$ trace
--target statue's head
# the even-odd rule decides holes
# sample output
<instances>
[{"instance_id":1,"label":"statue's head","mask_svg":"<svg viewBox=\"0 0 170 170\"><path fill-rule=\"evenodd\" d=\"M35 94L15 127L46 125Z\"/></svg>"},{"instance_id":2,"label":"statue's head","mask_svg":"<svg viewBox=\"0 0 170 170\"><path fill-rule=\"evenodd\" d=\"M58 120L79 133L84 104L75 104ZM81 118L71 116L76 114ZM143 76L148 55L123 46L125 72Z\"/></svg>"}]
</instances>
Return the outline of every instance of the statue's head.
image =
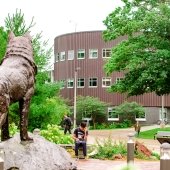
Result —
<instances>
[{"instance_id":1,"label":"statue's head","mask_svg":"<svg viewBox=\"0 0 170 170\"><path fill-rule=\"evenodd\" d=\"M25 33L24 35L20 36L15 36L13 32L10 32L8 38L8 42L9 40L6 53L5 58L11 57L14 56L18 56L23 57L29 61L34 69L36 75L37 71L37 68L34 61L33 57L33 53L32 38L29 33Z\"/></svg>"},{"instance_id":2,"label":"statue's head","mask_svg":"<svg viewBox=\"0 0 170 170\"><path fill-rule=\"evenodd\" d=\"M16 37L13 32L10 32L8 38L9 43L8 44L9 49L11 46L22 47L25 49L27 49L31 51L32 51L32 38L29 33L26 33L22 36L18 36Z\"/></svg>"}]
</instances>

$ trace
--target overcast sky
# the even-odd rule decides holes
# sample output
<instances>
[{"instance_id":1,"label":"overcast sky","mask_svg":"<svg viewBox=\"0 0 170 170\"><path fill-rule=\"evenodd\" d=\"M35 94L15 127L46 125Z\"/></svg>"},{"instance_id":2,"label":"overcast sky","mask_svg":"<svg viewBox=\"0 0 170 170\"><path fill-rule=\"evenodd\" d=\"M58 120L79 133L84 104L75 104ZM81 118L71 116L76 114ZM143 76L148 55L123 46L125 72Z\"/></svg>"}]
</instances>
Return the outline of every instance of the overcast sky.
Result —
<instances>
[{"instance_id":1,"label":"overcast sky","mask_svg":"<svg viewBox=\"0 0 170 170\"><path fill-rule=\"evenodd\" d=\"M28 25L31 21L31 18L34 17L34 21L36 24L32 30L31 28L31 34L38 33L42 31L42 35L44 40L49 40L49 46L53 46L54 38L59 35L77 31L101 30L105 29L102 21L106 18L106 16L114 10L116 6L121 6L121 0L47 0L6 0L1 3L0 10L0 26L4 26L4 21L8 14L12 15L16 13L16 9L21 10L25 17L26 22Z\"/></svg>"}]
</instances>

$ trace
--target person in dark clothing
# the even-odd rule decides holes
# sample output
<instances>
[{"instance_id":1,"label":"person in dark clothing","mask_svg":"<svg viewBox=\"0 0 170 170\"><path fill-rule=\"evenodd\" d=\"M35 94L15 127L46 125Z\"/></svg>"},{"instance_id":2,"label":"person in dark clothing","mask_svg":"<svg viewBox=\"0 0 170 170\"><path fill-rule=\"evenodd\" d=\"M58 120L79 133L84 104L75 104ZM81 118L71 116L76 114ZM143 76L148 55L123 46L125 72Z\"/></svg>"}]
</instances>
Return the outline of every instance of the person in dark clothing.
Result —
<instances>
[{"instance_id":1,"label":"person in dark clothing","mask_svg":"<svg viewBox=\"0 0 170 170\"><path fill-rule=\"evenodd\" d=\"M71 122L71 118L66 115L64 117L64 134L66 134L68 130L69 134L71 134L71 127L72 123Z\"/></svg>"},{"instance_id":2,"label":"person in dark clothing","mask_svg":"<svg viewBox=\"0 0 170 170\"><path fill-rule=\"evenodd\" d=\"M83 151L84 158L86 159L87 153L87 148L86 144L87 140L88 132L86 128L86 122L82 122L79 127L75 129L73 134L73 138L75 141L75 155L78 159L78 151L80 146L82 147Z\"/></svg>"}]
</instances>

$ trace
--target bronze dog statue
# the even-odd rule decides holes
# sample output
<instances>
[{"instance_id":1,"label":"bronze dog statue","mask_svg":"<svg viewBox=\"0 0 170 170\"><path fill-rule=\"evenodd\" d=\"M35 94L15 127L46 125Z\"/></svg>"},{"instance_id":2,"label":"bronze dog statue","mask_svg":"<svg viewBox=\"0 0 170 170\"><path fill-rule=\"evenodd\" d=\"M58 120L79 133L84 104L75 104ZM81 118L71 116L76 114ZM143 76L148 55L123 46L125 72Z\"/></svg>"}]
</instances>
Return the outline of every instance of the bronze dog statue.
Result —
<instances>
[{"instance_id":1,"label":"bronze dog statue","mask_svg":"<svg viewBox=\"0 0 170 170\"><path fill-rule=\"evenodd\" d=\"M28 136L27 126L28 128L28 114L31 98L34 93L35 76L37 72L37 68L33 59L33 51L31 37L29 34L24 34L26 35L16 37L11 31L9 34L9 40L5 56L4 57L0 66L0 116L1 138L2 141L6 140L10 138L9 134L8 111L10 104L19 101L20 123L20 137L21 141L30 141L34 140Z\"/></svg>"}]
</instances>

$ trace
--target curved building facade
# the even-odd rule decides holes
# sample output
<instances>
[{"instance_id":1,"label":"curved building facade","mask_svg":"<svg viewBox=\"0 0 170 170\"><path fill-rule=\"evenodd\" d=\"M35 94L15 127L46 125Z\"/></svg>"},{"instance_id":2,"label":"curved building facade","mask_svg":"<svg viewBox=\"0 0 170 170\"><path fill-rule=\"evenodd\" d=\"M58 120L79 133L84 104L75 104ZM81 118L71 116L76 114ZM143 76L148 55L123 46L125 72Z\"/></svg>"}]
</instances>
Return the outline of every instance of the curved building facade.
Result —
<instances>
[{"instance_id":1,"label":"curved building facade","mask_svg":"<svg viewBox=\"0 0 170 170\"><path fill-rule=\"evenodd\" d=\"M148 108L147 110L150 122L156 121L159 117L159 113L162 106L162 97L157 96L153 93L127 98L126 95L117 93L109 93L107 90L113 82L120 81L124 76L122 72L115 72L108 77L104 71L104 64L109 60L110 56L111 48L119 43L127 37L120 37L117 39L109 42L105 42L102 37L102 31L88 31L86 32L78 32L57 36L54 41L54 53L55 57L54 68L54 81L63 81L65 85L61 91L61 95L65 98L67 98L71 101L72 105L74 101L74 96L75 82L76 80L76 95L91 96L98 97L100 100L110 104L113 107L119 105L125 101L135 101L143 106ZM170 96L164 96L163 106L167 108L167 113L170 105ZM153 114L157 115L153 121Z\"/></svg>"}]
</instances>

